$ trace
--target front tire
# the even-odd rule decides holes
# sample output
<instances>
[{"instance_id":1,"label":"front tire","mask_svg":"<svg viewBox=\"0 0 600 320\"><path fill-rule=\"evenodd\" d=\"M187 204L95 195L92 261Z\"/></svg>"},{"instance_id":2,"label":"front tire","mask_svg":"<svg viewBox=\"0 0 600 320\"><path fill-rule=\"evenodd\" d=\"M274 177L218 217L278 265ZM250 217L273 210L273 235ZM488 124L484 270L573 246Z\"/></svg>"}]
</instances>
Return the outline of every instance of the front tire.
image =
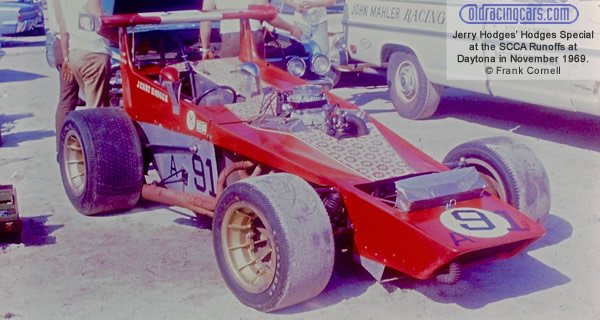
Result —
<instances>
[{"instance_id":1,"label":"front tire","mask_svg":"<svg viewBox=\"0 0 600 320\"><path fill-rule=\"evenodd\" d=\"M241 180L227 187L218 201L213 222L213 244L220 271L226 283L239 300L250 307L263 311L273 311L308 300L319 294L326 286L331 276L334 260L334 244L330 221L319 197L308 183L296 176L284 173L279 173Z\"/></svg>"},{"instance_id":2,"label":"front tire","mask_svg":"<svg viewBox=\"0 0 600 320\"><path fill-rule=\"evenodd\" d=\"M144 177L143 172L144 167L141 144L135 126L127 114L121 108L112 108L108 107L69 112L61 131L58 158L64 188L73 206L82 214L89 215L119 210L128 209L136 205L140 197Z\"/></svg>"},{"instance_id":3,"label":"front tire","mask_svg":"<svg viewBox=\"0 0 600 320\"><path fill-rule=\"evenodd\" d=\"M492 137L467 142L452 149L444 159L443 163L454 163L464 159L467 166L472 166L478 171L489 187L487 191L513 206L536 222L543 224L549 215L550 205L550 192L549 181L545 170L541 162L533 152L527 146L507 137Z\"/></svg>"},{"instance_id":4,"label":"front tire","mask_svg":"<svg viewBox=\"0 0 600 320\"><path fill-rule=\"evenodd\" d=\"M438 106L440 99L440 86L432 84L427 78L418 60L414 54L409 52L396 52L391 55L388 66L387 72L387 76L390 98L396 110L402 117L415 120L428 118L434 114Z\"/></svg>"}]
</instances>

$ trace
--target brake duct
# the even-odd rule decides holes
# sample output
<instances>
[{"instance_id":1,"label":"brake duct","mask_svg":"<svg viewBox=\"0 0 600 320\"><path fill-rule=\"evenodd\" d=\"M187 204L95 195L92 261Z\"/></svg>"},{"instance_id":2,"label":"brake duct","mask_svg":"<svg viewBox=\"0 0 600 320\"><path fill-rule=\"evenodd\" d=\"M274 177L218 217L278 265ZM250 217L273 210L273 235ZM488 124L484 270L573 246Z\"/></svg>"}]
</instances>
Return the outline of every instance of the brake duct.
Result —
<instances>
[{"instance_id":1,"label":"brake duct","mask_svg":"<svg viewBox=\"0 0 600 320\"><path fill-rule=\"evenodd\" d=\"M186 208L192 211L198 215L213 217L217 202L220 196L224 191L227 178L234 172L239 172L240 178L243 179L260 175L263 170L261 166L251 161L247 160L230 163L220 173L217 180L216 196L214 197L203 195L197 195L170 189L153 184L145 184L142 188L142 199L169 205ZM253 172L249 176L246 170L254 168Z\"/></svg>"}]
</instances>

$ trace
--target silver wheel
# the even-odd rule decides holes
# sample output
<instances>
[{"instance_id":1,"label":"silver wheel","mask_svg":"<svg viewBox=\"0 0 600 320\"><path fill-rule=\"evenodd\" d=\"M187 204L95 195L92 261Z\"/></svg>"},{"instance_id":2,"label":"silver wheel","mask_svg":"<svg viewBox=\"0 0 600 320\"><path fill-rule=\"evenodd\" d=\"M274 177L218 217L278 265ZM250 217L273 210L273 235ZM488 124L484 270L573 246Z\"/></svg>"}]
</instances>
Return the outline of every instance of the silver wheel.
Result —
<instances>
[{"instance_id":1,"label":"silver wheel","mask_svg":"<svg viewBox=\"0 0 600 320\"><path fill-rule=\"evenodd\" d=\"M255 294L265 292L271 285L275 277L275 267L277 263L277 255L274 251L274 234L262 211L252 204L246 201L239 201L230 206L225 213L221 231L223 247L223 253L231 273L239 285L247 291Z\"/></svg>"},{"instance_id":2,"label":"silver wheel","mask_svg":"<svg viewBox=\"0 0 600 320\"><path fill-rule=\"evenodd\" d=\"M400 116L410 119L424 119L433 115L439 103L441 89L439 85L432 84L427 78L416 56L412 52L399 51L393 53L390 57L387 70L387 76L390 98Z\"/></svg>"},{"instance_id":3,"label":"silver wheel","mask_svg":"<svg viewBox=\"0 0 600 320\"><path fill-rule=\"evenodd\" d=\"M225 282L238 299L247 305L262 311L274 311L307 300L319 294L326 286L331 276L334 260L334 241L329 217L317 193L307 182L296 176L284 173L277 173L244 179L227 186L218 201L213 222L213 244L218 265Z\"/></svg>"},{"instance_id":4,"label":"silver wheel","mask_svg":"<svg viewBox=\"0 0 600 320\"><path fill-rule=\"evenodd\" d=\"M86 171L85 156L80 138L74 130L70 130L67 134L63 146L63 157L64 161L63 165L67 177L68 185L74 195L79 196L84 192L86 184Z\"/></svg>"},{"instance_id":5,"label":"silver wheel","mask_svg":"<svg viewBox=\"0 0 600 320\"><path fill-rule=\"evenodd\" d=\"M409 61L404 61L397 70L395 74L396 80L395 80L398 84L395 88L398 97L406 103L412 102L415 98L417 94L418 88L418 78L416 69L414 65Z\"/></svg>"}]
</instances>

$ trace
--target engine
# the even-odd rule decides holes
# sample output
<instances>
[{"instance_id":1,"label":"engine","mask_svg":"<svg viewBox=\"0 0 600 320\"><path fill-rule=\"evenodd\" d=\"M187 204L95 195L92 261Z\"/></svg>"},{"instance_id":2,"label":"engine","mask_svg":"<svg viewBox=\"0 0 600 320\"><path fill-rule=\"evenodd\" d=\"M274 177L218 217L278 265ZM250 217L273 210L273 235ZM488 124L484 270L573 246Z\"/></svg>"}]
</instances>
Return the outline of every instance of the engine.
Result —
<instances>
[{"instance_id":1,"label":"engine","mask_svg":"<svg viewBox=\"0 0 600 320\"><path fill-rule=\"evenodd\" d=\"M263 101L263 110L268 109L266 105L274 102L275 106L274 118L269 119L264 117L258 121L254 121L253 124L278 130L295 132L304 130L315 129L321 130L331 136L341 139L367 135L369 132L367 125L368 119L367 115L361 111L344 109L336 105L331 105L321 87L316 85L300 85L289 91L276 91L272 93L276 98L267 99L267 103Z\"/></svg>"}]
</instances>

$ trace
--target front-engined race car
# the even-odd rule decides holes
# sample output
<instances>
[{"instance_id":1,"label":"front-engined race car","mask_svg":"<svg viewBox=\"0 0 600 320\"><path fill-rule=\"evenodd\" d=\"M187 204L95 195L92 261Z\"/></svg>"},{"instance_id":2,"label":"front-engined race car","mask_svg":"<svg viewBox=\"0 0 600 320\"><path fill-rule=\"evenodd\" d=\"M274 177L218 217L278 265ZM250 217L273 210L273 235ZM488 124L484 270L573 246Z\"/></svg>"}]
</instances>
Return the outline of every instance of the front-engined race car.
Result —
<instances>
[{"instance_id":1,"label":"front-engined race car","mask_svg":"<svg viewBox=\"0 0 600 320\"><path fill-rule=\"evenodd\" d=\"M140 198L188 208L197 214L213 217L213 243L218 265L225 282L240 301L258 310L272 311L310 299L322 292L331 277L339 236L351 238L351 250L359 263L379 280L387 268L418 279L436 278L445 283L456 282L463 266L514 256L546 233L541 224L550 210L548 179L538 159L527 147L503 137L476 140L456 146L440 164L349 103L258 58L248 19L272 20L278 11L270 6L251 6L246 10L200 11L196 10L103 16L101 26L118 28L123 92L123 108L101 108L70 112L60 134L59 162L65 191L76 209L86 215L132 208ZM131 50L136 25L176 23L239 18L241 22L241 52L239 57L208 60L173 59L163 64L141 63ZM100 26L98 17L82 16L81 23L94 30ZM160 181L145 183L145 173L156 168Z\"/></svg>"}]
</instances>

